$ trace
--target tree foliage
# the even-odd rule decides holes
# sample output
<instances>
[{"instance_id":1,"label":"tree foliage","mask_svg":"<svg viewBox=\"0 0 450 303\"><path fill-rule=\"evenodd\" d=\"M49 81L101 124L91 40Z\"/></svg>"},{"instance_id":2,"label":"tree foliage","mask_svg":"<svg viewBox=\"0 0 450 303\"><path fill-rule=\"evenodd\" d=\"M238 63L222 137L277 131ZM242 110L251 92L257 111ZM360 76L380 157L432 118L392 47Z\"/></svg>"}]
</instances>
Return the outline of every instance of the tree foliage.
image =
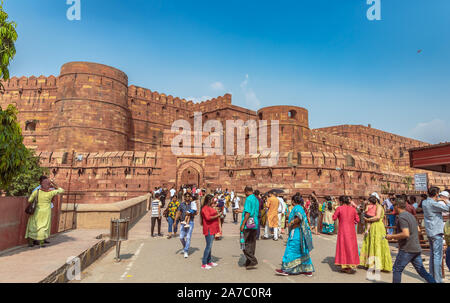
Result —
<instances>
[{"instance_id":1,"label":"tree foliage","mask_svg":"<svg viewBox=\"0 0 450 303\"><path fill-rule=\"evenodd\" d=\"M17 121L17 116L18 110L14 105L10 104L5 111L0 108L0 190L6 190L15 177L27 169L26 163L28 158L30 157L30 151L24 146L22 132L19 124Z\"/></svg>"},{"instance_id":2,"label":"tree foliage","mask_svg":"<svg viewBox=\"0 0 450 303\"><path fill-rule=\"evenodd\" d=\"M39 158L34 153L34 151L30 151L25 161L24 168L14 177L9 185L6 189L5 192L7 196L27 196L31 195L32 190L39 185L39 177L43 175L48 175L48 168L42 168L40 165Z\"/></svg>"},{"instance_id":3,"label":"tree foliage","mask_svg":"<svg viewBox=\"0 0 450 303\"><path fill-rule=\"evenodd\" d=\"M8 20L8 14L4 11L3 6L3 0L1 0L0 5L0 80L8 80L10 76L9 71L9 65L11 61L14 57L16 53L15 44L18 36L16 30L16 23ZM0 89L4 89L1 86Z\"/></svg>"},{"instance_id":4,"label":"tree foliage","mask_svg":"<svg viewBox=\"0 0 450 303\"><path fill-rule=\"evenodd\" d=\"M24 170L27 157L30 157L30 153L23 144L23 139L21 129L17 119L17 115L18 111L14 105L9 105L4 111L0 106L0 189L6 189L15 177ZM8 15L3 8L3 0L0 0L0 91L3 87L1 80L9 80L9 65L16 53L15 42L17 39L16 24L8 20Z\"/></svg>"}]
</instances>

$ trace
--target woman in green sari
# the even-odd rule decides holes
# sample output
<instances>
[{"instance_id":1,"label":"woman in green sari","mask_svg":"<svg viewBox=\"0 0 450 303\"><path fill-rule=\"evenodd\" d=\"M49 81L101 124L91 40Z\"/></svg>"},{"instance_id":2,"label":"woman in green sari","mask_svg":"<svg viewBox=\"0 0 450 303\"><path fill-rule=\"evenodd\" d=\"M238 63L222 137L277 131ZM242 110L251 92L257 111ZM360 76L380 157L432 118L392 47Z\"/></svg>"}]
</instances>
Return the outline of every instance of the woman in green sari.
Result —
<instances>
[{"instance_id":1,"label":"woman in green sari","mask_svg":"<svg viewBox=\"0 0 450 303\"><path fill-rule=\"evenodd\" d=\"M33 192L29 199L30 204L35 198L39 199L37 201L36 209L33 215L30 216L28 222L25 236L28 240L30 247L34 245L37 240L40 246L44 247L45 240L49 238L51 230L51 202L54 196L64 192L63 188L59 188L56 184L52 182L48 179L44 179L41 184L41 188ZM50 190L51 187L59 189L54 190Z\"/></svg>"},{"instance_id":2,"label":"woman in green sari","mask_svg":"<svg viewBox=\"0 0 450 303\"><path fill-rule=\"evenodd\" d=\"M360 254L360 265L367 269L379 271L392 272L393 267L389 244L386 238L386 229L383 222L384 214L384 208L380 205L379 201L375 196L371 196L369 199L371 203L375 202L377 206L376 215L370 218L365 218L366 222L370 222L371 225L367 235L365 236Z\"/></svg>"}]
</instances>

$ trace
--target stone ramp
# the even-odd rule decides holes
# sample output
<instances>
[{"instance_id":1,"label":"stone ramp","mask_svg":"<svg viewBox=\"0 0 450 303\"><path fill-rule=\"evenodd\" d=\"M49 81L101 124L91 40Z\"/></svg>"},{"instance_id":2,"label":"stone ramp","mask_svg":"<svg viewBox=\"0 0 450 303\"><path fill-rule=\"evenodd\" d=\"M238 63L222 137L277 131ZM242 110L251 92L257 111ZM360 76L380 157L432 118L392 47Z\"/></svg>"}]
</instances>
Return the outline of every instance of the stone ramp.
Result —
<instances>
[{"instance_id":1,"label":"stone ramp","mask_svg":"<svg viewBox=\"0 0 450 303\"><path fill-rule=\"evenodd\" d=\"M112 246L113 242L101 235L109 232L105 230L73 230L55 235L49 239L50 243L44 248L23 246L8 250L0 253L0 283L38 283L67 282L66 272L70 266L66 263L68 258L76 256L80 258L81 270L87 267Z\"/></svg>"}]
</instances>

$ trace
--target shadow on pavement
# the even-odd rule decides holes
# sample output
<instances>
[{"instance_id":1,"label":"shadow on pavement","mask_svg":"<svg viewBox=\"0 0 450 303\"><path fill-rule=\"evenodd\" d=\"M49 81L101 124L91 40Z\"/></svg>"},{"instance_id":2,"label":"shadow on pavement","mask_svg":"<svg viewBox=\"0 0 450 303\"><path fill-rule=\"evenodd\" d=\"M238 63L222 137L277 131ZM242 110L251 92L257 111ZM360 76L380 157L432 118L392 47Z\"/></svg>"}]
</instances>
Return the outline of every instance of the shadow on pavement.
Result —
<instances>
[{"instance_id":1,"label":"shadow on pavement","mask_svg":"<svg viewBox=\"0 0 450 303\"><path fill-rule=\"evenodd\" d=\"M39 245L34 245L33 247L29 247L26 245L17 247L17 248L7 252L1 253L0 252L0 257L4 257L11 256L28 251L33 250L44 250L51 247L56 246L62 243L76 240L75 238L62 234L58 234L53 237L52 237L47 240L51 243L45 244L45 247L41 248L40 249Z\"/></svg>"},{"instance_id":2,"label":"shadow on pavement","mask_svg":"<svg viewBox=\"0 0 450 303\"><path fill-rule=\"evenodd\" d=\"M194 254L197 251L199 251L199 248L195 247L190 247L188 253L190 255ZM183 252L185 250L182 248L178 250L174 253L176 254L179 254Z\"/></svg>"},{"instance_id":3,"label":"shadow on pavement","mask_svg":"<svg viewBox=\"0 0 450 303\"><path fill-rule=\"evenodd\" d=\"M120 255L120 259L123 260L131 259L135 254L130 253L128 254L122 254Z\"/></svg>"},{"instance_id":4,"label":"shadow on pavement","mask_svg":"<svg viewBox=\"0 0 450 303\"><path fill-rule=\"evenodd\" d=\"M242 254L238 257L240 258L238 262L238 266L241 267L245 267L245 262L246 264L247 259L244 254Z\"/></svg>"},{"instance_id":5,"label":"shadow on pavement","mask_svg":"<svg viewBox=\"0 0 450 303\"><path fill-rule=\"evenodd\" d=\"M334 264L335 258L330 256L328 257L327 257L320 263L327 264L328 264L333 272L337 272L340 273L340 268L336 265Z\"/></svg>"}]
</instances>

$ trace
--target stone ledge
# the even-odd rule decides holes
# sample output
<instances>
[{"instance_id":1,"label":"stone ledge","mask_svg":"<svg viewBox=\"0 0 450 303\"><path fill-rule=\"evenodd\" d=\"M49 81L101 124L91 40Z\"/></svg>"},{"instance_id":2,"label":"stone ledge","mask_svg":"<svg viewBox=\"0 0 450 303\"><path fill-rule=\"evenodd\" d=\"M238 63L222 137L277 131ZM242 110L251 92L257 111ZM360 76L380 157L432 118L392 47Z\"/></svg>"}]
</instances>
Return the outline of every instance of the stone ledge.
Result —
<instances>
[{"instance_id":1,"label":"stone ledge","mask_svg":"<svg viewBox=\"0 0 450 303\"><path fill-rule=\"evenodd\" d=\"M134 224L147 210L148 201L151 199L149 194L143 196L134 198L127 200L113 203L103 204L63 204L61 209L62 213L60 217L62 221L63 218L65 222L60 221L60 226L66 226L66 223L74 222L77 229L110 229L111 219L119 219L130 218L130 226Z\"/></svg>"},{"instance_id":2,"label":"stone ledge","mask_svg":"<svg viewBox=\"0 0 450 303\"><path fill-rule=\"evenodd\" d=\"M81 272L87 268L90 265L95 262L98 258L115 245L115 242L108 239L102 239L90 248L85 251L76 257L80 258ZM67 275L68 271L72 269L70 264L65 264L62 266L47 277L38 283L64 283L69 282ZM102 237L103 235L98 236Z\"/></svg>"},{"instance_id":3,"label":"stone ledge","mask_svg":"<svg viewBox=\"0 0 450 303\"><path fill-rule=\"evenodd\" d=\"M74 211L75 208L77 212L115 212L122 211L126 209L148 200L150 199L150 194L142 196L123 201L111 203L87 204L80 204L64 203L62 207L62 211Z\"/></svg>"}]
</instances>

